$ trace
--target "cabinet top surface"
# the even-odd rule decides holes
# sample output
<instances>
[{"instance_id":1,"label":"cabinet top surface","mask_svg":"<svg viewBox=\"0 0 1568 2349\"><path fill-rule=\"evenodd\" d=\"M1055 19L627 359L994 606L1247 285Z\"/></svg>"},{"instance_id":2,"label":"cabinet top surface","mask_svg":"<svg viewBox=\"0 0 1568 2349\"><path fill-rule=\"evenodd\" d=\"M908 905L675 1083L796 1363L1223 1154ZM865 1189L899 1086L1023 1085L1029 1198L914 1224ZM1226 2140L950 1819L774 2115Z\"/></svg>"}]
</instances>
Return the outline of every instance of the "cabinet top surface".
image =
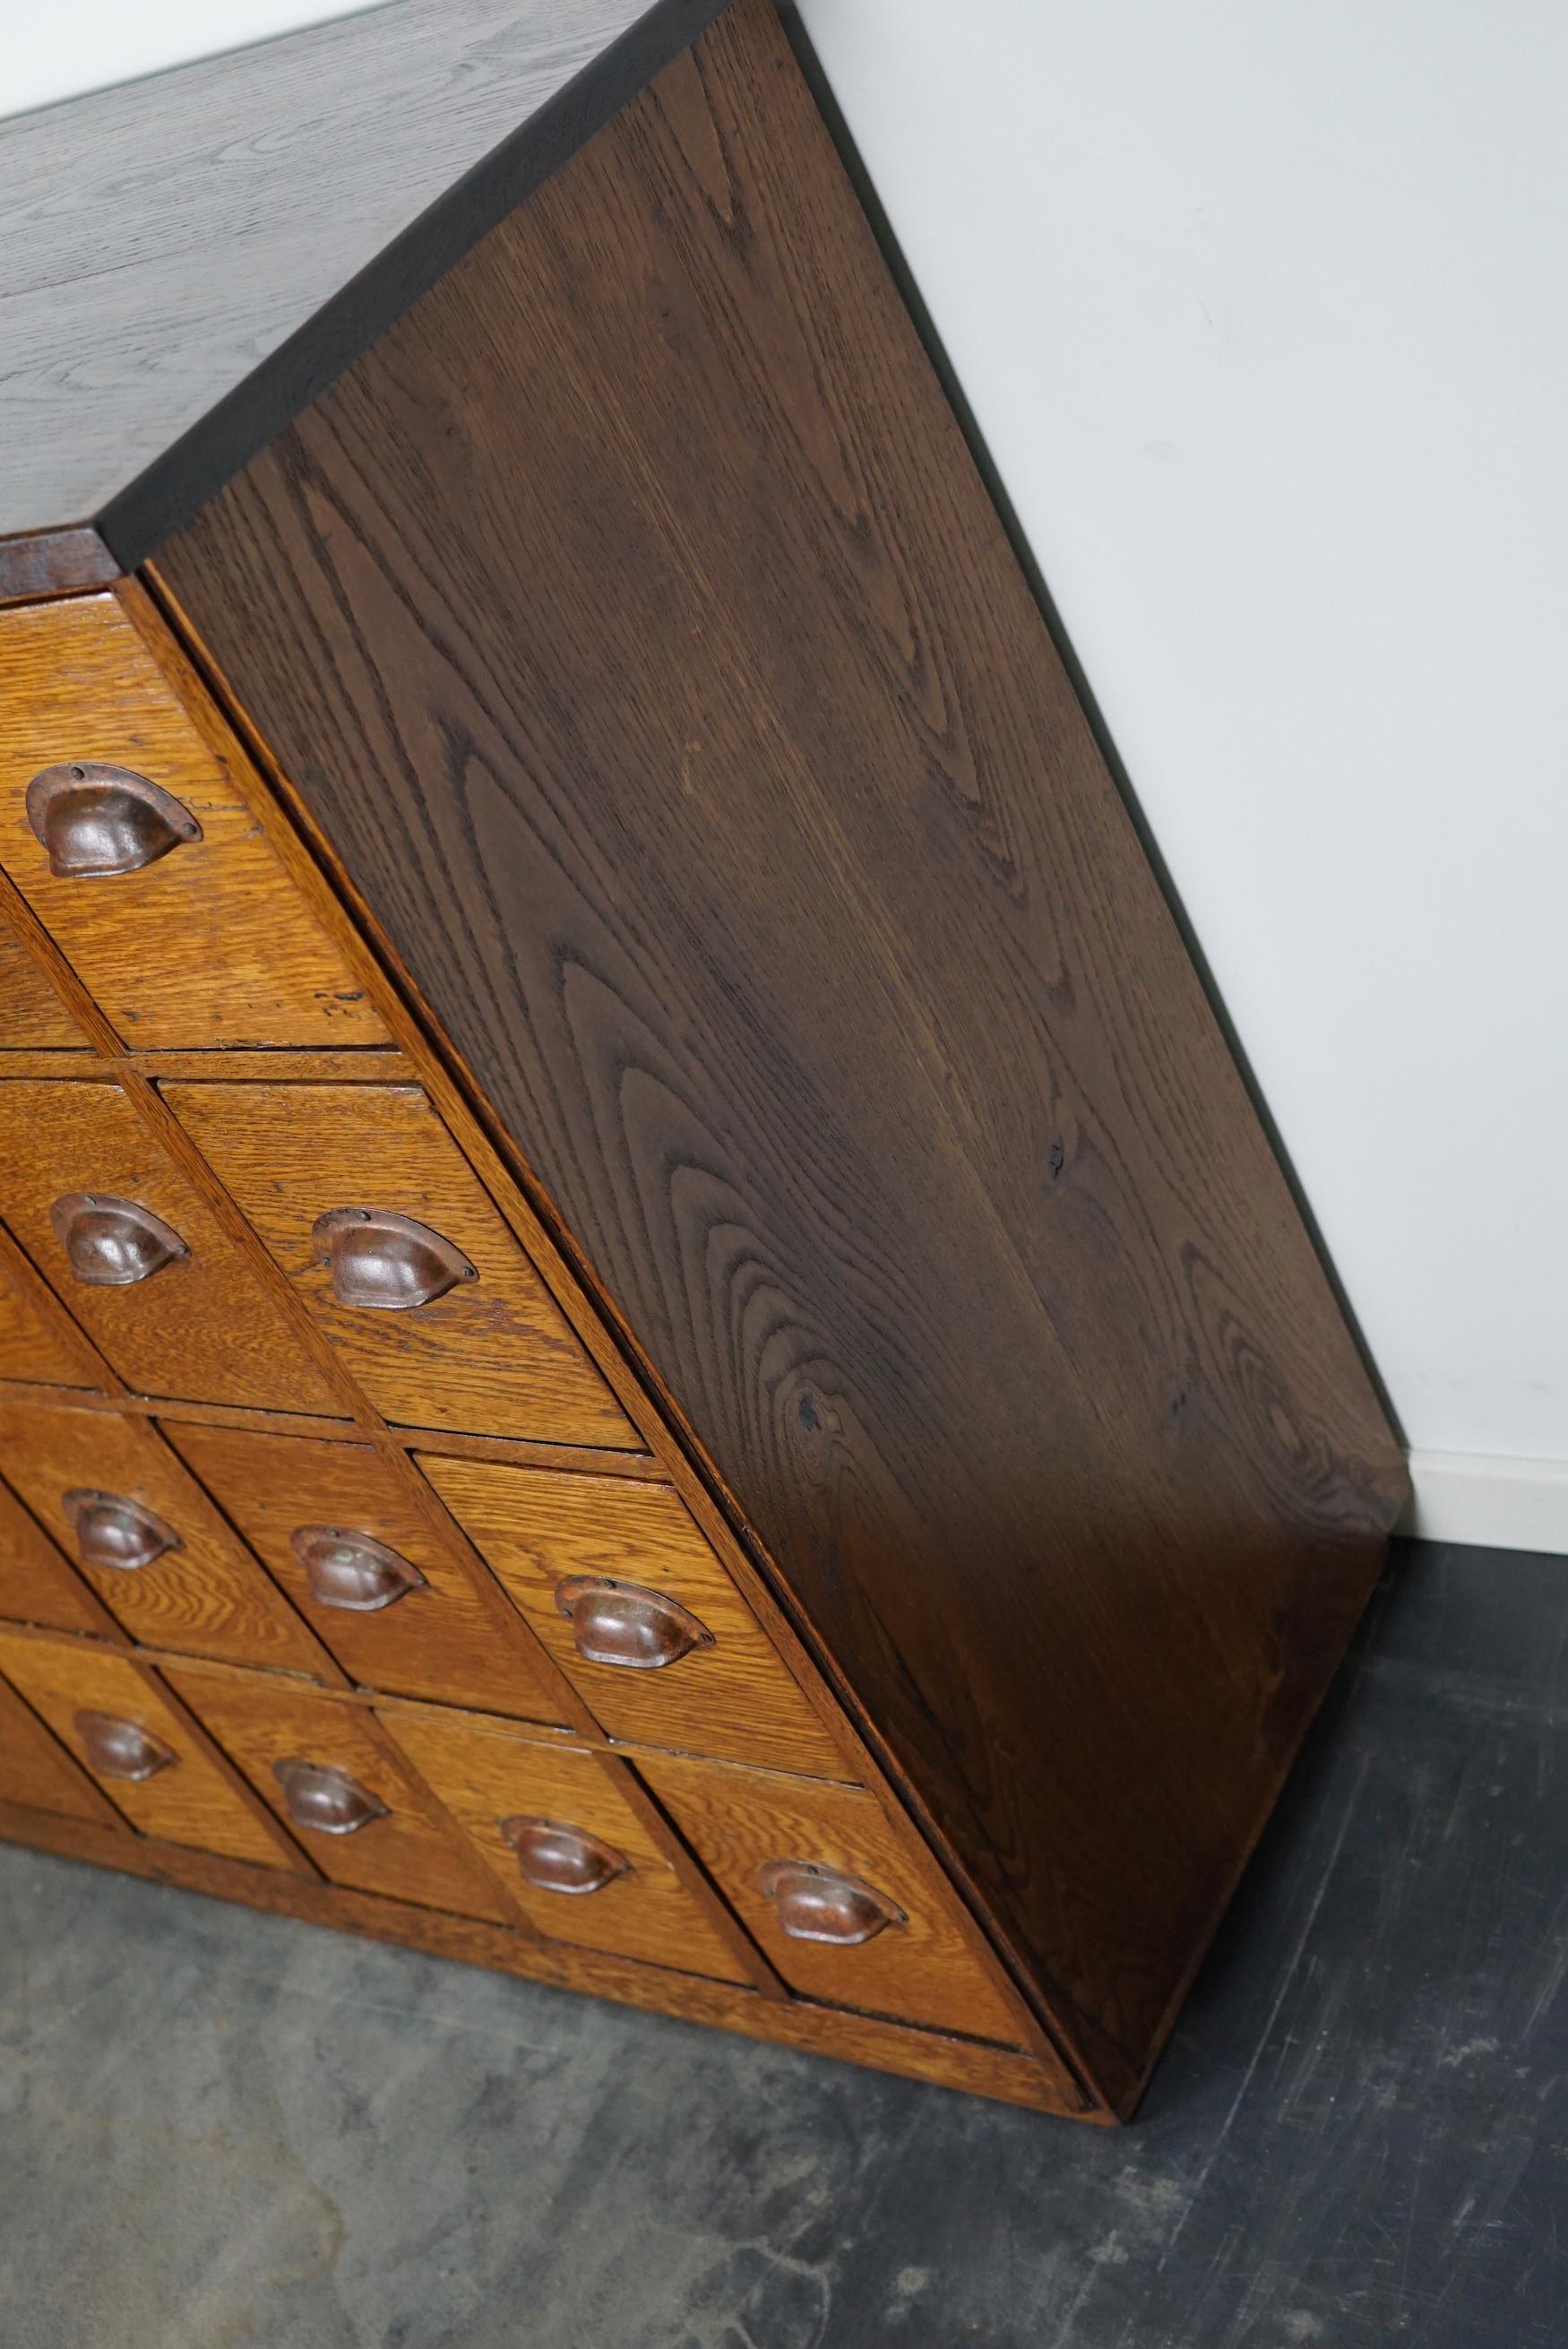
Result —
<instances>
[{"instance_id":1,"label":"cabinet top surface","mask_svg":"<svg viewBox=\"0 0 1568 2349\"><path fill-rule=\"evenodd\" d=\"M713 0L394 0L372 11L0 123L0 538L92 522L126 567L261 444L389 319L718 13Z\"/></svg>"}]
</instances>

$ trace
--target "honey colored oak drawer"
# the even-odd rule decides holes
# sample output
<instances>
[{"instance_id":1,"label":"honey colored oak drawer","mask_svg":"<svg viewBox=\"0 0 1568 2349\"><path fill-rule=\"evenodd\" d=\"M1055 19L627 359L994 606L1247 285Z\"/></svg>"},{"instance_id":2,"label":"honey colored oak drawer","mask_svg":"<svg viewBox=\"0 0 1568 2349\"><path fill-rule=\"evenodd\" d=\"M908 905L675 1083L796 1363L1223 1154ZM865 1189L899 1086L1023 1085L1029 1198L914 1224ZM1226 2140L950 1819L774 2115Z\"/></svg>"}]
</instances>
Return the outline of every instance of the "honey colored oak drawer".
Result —
<instances>
[{"instance_id":1,"label":"honey colored oak drawer","mask_svg":"<svg viewBox=\"0 0 1568 2349\"><path fill-rule=\"evenodd\" d=\"M844 1757L676 1494L665 1486L421 1455L420 1465L612 1736L841 1779L852 1775Z\"/></svg>"},{"instance_id":2,"label":"honey colored oak drawer","mask_svg":"<svg viewBox=\"0 0 1568 2349\"><path fill-rule=\"evenodd\" d=\"M396 1423L640 1450L634 1432L468 1163L420 1091L405 1087L176 1083L166 1095L384 1417Z\"/></svg>"},{"instance_id":3,"label":"honey colored oak drawer","mask_svg":"<svg viewBox=\"0 0 1568 2349\"><path fill-rule=\"evenodd\" d=\"M86 1821L99 1826L119 1827L119 1815L59 1742L8 1684L0 1680L0 1804L10 1804Z\"/></svg>"},{"instance_id":4,"label":"honey colored oak drawer","mask_svg":"<svg viewBox=\"0 0 1568 2349\"><path fill-rule=\"evenodd\" d=\"M171 1666L168 1677L203 1724L329 1879L337 1884L435 1909L511 1924L517 1914L418 1778L402 1763L366 1707L290 1689L255 1675Z\"/></svg>"},{"instance_id":5,"label":"honey colored oak drawer","mask_svg":"<svg viewBox=\"0 0 1568 2349\"><path fill-rule=\"evenodd\" d=\"M535 1644L507 1599L470 1557L421 1489L416 1473L362 1446L187 1425L166 1433L353 1680L386 1692L462 1703L542 1723L559 1722L562 1709L540 1683Z\"/></svg>"},{"instance_id":6,"label":"honey colored oak drawer","mask_svg":"<svg viewBox=\"0 0 1568 2349\"><path fill-rule=\"evenodd\" d=\"M227 1774L201 1737L159 1685L156 1674L129 1659L83 1643L54 1642L0 1628L0 1670L130 1824L144 1835L268 1867L301 1872L301 1864L289 1840Z\"/></svg>"},{"instance_id":7,"label":"honey colored oak drawer","mask_svg":"<svg viewBox=\"0 0 1568 2349\"><path fill-rule=\"evenodd\" d=\"M0 1471L113 1617L142 1645L317 1674L331 1668L311 1632L158 1433L142 1421L102 1412L45 1409L0 1402Z\"/></svg>"},{"instance_id":8,"label":"honey colored oak drawer","mask_svg":"<svg viewBox=\"0 0 1568 2349\"><path fill-rule=\"evenodd\" d=\"M0 1215L129 1386L145 1394L329 1413L340 1407L274 1300L116 1084L67 1081L0 1080Z\"/></svg>"},{"instance_id":9,"label":"honey colored oak drawer","mask_svg":"<svg viewBox=\"0 0 1568 2349\"><path fill-rule=\"evenodd\" d=\"M0 1050L86 1048L87 1040L42 976L24 947L0 917Z\"/></svg>"},{"instance_id":10,"label":"honey colored oak drawer","mask_svg":"<svg viewBox=\"0 0 1568 2349\"><path fill-rule=\"evenodd\" d=\"M115 1624L54 1543L10 1488L0 1482L0 1618L83 1634L113 1633Z\"/></svg>"},{"instance_id":11,"label":"honey colored oak drawer","mask_svg":"<svg viewBox=\"0 0 1568 2349\"><path fill-rule=\"evenodd\" d=\"M0 1253L0 1378L90 1390L102 1388L102 1373L88 1347L34 1268L15 1263ZM4 1113L7 1096L0 1086L0 1113ZM0 1200L0 1221L5 1220L10 1210Z\"/></svg>"},{"instance_id":12,"label":"honey colored oak drawer","mask_svg":"<svg viewBox=\"0 0 1568 2349\"><path fill-rule=\"evenodd\" d=\"M644 1817L621 1790L617 1769L580 1748L528 1740L500 1723L402 1706L383 1709L383 1721L465 1832L499 1884L547 1938L719 1979L748 1980L747 1971L677 1875Z\"/></svg>"},{"instance_id":13,"label":"honey colored oak drawer","mask_svg":"<svg viewBox=\"0 0 1568 2349\"><path fill-rule=\"evenodd\" d=\"M1021 2044L1027 2035L1023 2012L977 1945L949 1887L913 1836L894 1827L871 1795L676 1757L639 1755L637 1766L784 1980L807 1997L1006 2044Z\"/></svg>"},{"instance_id":14,"label":"honey colored oak drawer","mask_svg":"<svg viewBox=\"0 0 1568 2349\"><path fill-rule=\"evenodd\" d=\"M236 781L238 755L191 713L112 595L98 595L0 613L0 860L126 1043L142 1049L245 1043L346 1046L387 1043L387 1030L270 847ZM187 687L199 716L201 689L192 678Z\"/></svg>"}]
</instances>

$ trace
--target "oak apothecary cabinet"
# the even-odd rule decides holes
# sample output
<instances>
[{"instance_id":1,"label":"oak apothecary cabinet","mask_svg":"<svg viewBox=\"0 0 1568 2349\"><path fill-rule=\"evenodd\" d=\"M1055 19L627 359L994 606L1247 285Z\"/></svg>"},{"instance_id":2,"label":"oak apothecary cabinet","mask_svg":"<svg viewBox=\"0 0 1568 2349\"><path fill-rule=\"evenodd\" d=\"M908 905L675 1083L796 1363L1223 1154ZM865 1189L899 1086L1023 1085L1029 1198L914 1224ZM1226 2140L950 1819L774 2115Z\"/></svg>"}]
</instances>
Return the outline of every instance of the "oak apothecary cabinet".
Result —
<instances>
[{"instance_id":1,"label":"oak apothecary cabinet","mask_svg":"<svg viewBox=\"0 0 1568 2349\"><path fill-rule=\"evenodd\" d=\"M1027 585L769 5L523 5L471 120L452 96L469 12L401 5L0 129L0 191L37 238L39 284L0 391L0 1833L48 1849L1070 2116L1128 2112L1373 1582L1404 1489L1399 1457L1300 1216ZM125 302L81 258L95 176L146 229ZM300 142L216 139L224 107ZM65 154L87 158L75 206L57 202Z\"/></svg>"}]
</instances>

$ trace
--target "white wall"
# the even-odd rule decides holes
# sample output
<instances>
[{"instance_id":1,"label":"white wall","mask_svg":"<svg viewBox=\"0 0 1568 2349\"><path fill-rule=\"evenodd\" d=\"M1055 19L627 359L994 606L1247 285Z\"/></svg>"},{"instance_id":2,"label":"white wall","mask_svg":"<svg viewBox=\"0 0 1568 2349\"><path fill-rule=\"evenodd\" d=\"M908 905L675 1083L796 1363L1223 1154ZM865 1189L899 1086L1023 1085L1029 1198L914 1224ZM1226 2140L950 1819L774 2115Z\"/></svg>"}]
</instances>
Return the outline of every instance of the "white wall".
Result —
<instances>
[{"instance_id":1,"label":"white wall","mask_svg":"<svg viewBox=\"0 0 1568 2349\"><path fill-rule=\"evenodd\" d=\"M812 39L1106 714L1414 1444L1429 1528L1568 1550L1568 14L1552 0L1338 0L1274 7L1227 0L799 0ZM150 44L184 11L150 0L136 23Z\"/></svg>"},{"instance_id":2,"label":"white wall","mask_svg":"<svg viewBox=\"0 0 1568 2349\"><path fill-rule=\"evenodd\" d=\"M1568 1463L1568 12L1550 0L1315 0L1311 6L1217 0L800 0L800 13L1074 640L1417 1452ZM1451 1468L1425 1479L1432 1518L1478 1539L1485 1528L1568 1548L1568 1472L1463 1480Z\"/></svg>"}]
</instances>

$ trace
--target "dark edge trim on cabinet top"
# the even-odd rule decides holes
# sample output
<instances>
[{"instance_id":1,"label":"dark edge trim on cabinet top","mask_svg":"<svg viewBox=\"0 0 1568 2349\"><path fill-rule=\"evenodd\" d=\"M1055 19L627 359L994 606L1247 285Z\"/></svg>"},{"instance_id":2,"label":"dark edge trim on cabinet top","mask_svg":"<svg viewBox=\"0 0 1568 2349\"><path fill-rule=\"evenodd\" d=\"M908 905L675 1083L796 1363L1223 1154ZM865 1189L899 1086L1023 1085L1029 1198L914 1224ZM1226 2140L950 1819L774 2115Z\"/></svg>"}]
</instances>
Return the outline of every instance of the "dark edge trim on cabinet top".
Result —
<instances>
[{"instance_id":1,"label":"dark edge trim on cabinet top","mask_svg":"<svg viewBox=\"0 0 1568 2349\"><path fill-rule=\"evenodd\" d=\"M0 605L37 601L108 585L120 575L120 566L91 523L77 523L0 537Z\"/></svg>"},{"instance_id":2,"label":"dark edge trim on cabinet top","mask_svg":"<svg viewBox=\"0 0 1568 2349\"><path fill-rule=\"evenodd\" d=\"M727 6L729 0L655 0L655 5L450 187L206 414L105 506L97 519L98 534L120 571L134 572L418 299L698 37ZM77 585L99 585L100 574Z\"/></svg>"}]
</instances>

